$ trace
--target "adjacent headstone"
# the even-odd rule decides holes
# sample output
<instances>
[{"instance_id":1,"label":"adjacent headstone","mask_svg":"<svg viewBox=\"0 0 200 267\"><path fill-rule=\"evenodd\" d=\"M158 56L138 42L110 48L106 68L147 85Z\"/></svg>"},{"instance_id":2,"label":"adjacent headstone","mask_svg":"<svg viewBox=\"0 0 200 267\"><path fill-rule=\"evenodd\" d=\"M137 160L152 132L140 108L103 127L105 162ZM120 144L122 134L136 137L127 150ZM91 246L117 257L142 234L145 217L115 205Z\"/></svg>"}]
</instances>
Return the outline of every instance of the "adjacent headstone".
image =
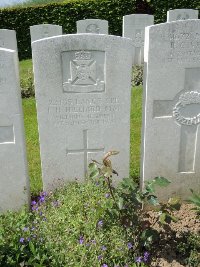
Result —
<instances>
[{"instance_id":1,"label":"adjacent headstone","mask_svg":"<svg viewBox=\"0 0 200 267\"><path fill-rule=\"evenodd\" d=\"M133 65L139 65L143 64L144 60L144 45L145 27L154 24L154 17L153 15L143 14L130 14L132 15L127 15L123 17L123 37L131 38L133 41Z\"/></svg>"},{"instance_id":2,"label":"adjacent headstone","mask_svg":"<svg viewBox=\"0 0 200 267\"><path fill-rule=\"evenodd\" d=\"M194 19L198 19L198 10L190 9L173 9L175 10L171 10L167 11L167 22L170 22L180 20Z\"/></svg>"},{"instance_id":3,"label":"adjacent headstone","mask_svg":"<svg viewBox=\"0 0 200 267\"><path fill-rule=\"evenodd\" d=\"M131 58L132 48L132 44L131 40L120 37L106 35L84 34L78 34L74 35L66 35L37 41L32 43L33 51L33 63L34 67L37 109L39 128L42 170L44 189L47 190L54 188L61 181L71 181L75 179L84 180L88 165L92 158L101 162L104 154L111 150L117 150L121 152L113 158L113 166L119 173L118 179L128 176L129 172L130 123L130 107L131 73L132 63Z\"/></svg>"},{"instance_id":4,"label":"adjacent headstone","mask_svg":"<svg viewBox=\"0 0 200 267\"><path fill-rule=\"evenodd\" d=\"M42 24L38 25L35 25L30 27L31 41L32 42L37 40L54 36L62 35L62 26L50 24Z\"/></svg>"},{"instance_id":5,"label":"adjacent headstone","mask_svg":"<svg viewBox=\"0 0 200 267\"><path fill-rule=\"evenodd\" d=\"M187 20L161 24L155 26L147 27L145 38L145 78L143 120L142 156L141 169L141 184L157 176L167 177L171 181L171 185L163 190L158 191L162 200L170 196L175 195L180 195L184 200L191 193L189 189L200 190L200 133L199 129L200 119L200 49L199 45L200 41L200 20Z\"/></svg>"},{"instance_id":6,"label":"adjacent headstone","mask_svg":"<svg viewBox=\"0 0 200 267\"><path fill-rule=\"evenodd\" d=\"M95 19L86 19L84 20L80 20L76 22L77 24L77 33L84 33L101 34L108 34L108 22L107 20Z\"/></svg>"},{"instance_id":7,"label":"adjacent headstone","mask_svg":"<svg viewBox=\"0 0 200 267\"><path fill-rule=\"evenodd\" d=\"M13 50L18 51L17 46L16 32L13 30L4 29L0 29L0 48L4 48Z\"/></svg>"},{"instance_id":8,"label":"adjacent headstone","mask_svg":"<svg viewBox=\"0 0 200 267\"><path fill-rule=\"evenodd\" d=\"M29 203L29 183L27 169L27 165L25 143L23 120L20 89L19 80L17 51L5 49L0 49L0 212L3 212L7 210L17 210L23 205Z\"/></svg>"}]
</instances>

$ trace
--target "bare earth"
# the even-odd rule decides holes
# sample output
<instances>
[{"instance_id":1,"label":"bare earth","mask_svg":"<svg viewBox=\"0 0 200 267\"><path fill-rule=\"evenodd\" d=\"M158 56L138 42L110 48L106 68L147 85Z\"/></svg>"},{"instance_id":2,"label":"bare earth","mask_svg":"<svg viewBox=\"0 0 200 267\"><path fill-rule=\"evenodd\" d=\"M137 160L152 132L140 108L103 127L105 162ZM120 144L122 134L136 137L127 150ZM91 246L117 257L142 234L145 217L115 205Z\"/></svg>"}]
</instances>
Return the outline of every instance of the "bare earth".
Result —
<instances>
[{"instance_id":1,"label":"bare earth","mask_svg":"<svg viewBox=\"0 0 200 267\"><path fill-rule=\"evenodd\" d=\"M186 235L190 232L200 235L200 217L193 211L190 209L194 206L190 204L182 204L181 209L173 213L180 220L175 223L171 222L171 229L166 229L166 231L159 227L159 226L156 222L154 228L161 231L162 238L158 243L158 247L156 248L155 255L156 260L151 263L151 267L190 267L187 265L183 265L183 260L180 254L178 255L175 250L181 236ZM152 224L155 219L155 213L151 211L148 213L151 219L149 219ZM200 257L200 250L199 252L199 259ZM198 266L200 267L200 261Z\"/></svg>"}]
</instances>

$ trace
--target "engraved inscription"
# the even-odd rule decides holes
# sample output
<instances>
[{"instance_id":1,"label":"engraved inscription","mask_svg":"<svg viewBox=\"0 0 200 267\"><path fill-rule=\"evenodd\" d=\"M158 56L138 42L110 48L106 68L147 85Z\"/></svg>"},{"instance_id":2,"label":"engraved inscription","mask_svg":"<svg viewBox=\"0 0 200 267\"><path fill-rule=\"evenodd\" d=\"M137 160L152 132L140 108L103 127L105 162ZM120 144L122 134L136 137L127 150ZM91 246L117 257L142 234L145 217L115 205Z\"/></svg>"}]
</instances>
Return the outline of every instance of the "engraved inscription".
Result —
<instances>
[{"instance_id":1,"label":"engraved inscription","mask_svg":"<svg viewBox=\"0 0 200 267\"><path fill-rule=\"evenodd\" d=\"M81 149L72 150L66 149L66 155L73 154L78 154L83 153L84 155L84 171L85 175L87 173L88 161L88 153L97 152L104 152L104 148L88 148L88 130L83 130L83 148Z\"/></svg>"},{"instance_id":2,"label":"engraved inscription","mask_svg":"<svg viewBox=\"0 0 200 267\"><path fill-rule=\"evenodd\" d=\"M189 19L189 15L185 12L181 14L178 14L177 18L175 19L178 20L185 20Z\"/></svg>"},{"instance_id":3,"label":"engraved inscription","mask_svg":"<svg viewBox=\"0 0 200 267\"><path fill-rule=\"evenodd\" d=\"M100 27L99 29L98 25L94 24L89 24L86 28L86 33L94 33L99 34L100 32Z\"/></svg>"},{"instance_id":4,"label":"engraved inscription","mask_svg":"<svg viewBox=\"0 0 200 267\"><path fill-rule=\"evenodd\" d=\"M67 93L81 93L100 92L105 92L104 72L105 52L101 51L73 51L71 52L63 52L62 56L63 70L63 91Z\"/></svg>"},{"instance_id":5,"label":"engraved inscription","mask_svg":"<svg viewBox=\"0 0 200 267\"><path fill-rule=\"evenodd\" d=\"M86 127L93 125L101 125L117 123L120 119L121 110L122 108L117 98L116 97L110 98L105 98L100 97L96 98L79 98L53 99L49 99L49 104L48 109L49 119L53 122L55 126L63 126L68 125L72 126L83 125Z\"/></svg>"},{"instance_id":6,"label":"engraved inscription","mask_svg":"<svg viewBox=\"0 0 200 267\"><path fill-rule=\"evenodd\" d=\"M173 109L173 116L176 120L179 123L185 125L196 125L200 123L200 113L196 114L195 116L191 117L189 115L186 117L182 115L181 114L181 110L188 106L188 105L195 104L194 106L196 107L196 103L197 104L200 104L200 93L199 93L195 91L191 91L189 92L185 92L185 93L180 95L179 100ZM198 105L199 107L199 111L200 109L200 105Z\"/></svg>"}]
</instances>

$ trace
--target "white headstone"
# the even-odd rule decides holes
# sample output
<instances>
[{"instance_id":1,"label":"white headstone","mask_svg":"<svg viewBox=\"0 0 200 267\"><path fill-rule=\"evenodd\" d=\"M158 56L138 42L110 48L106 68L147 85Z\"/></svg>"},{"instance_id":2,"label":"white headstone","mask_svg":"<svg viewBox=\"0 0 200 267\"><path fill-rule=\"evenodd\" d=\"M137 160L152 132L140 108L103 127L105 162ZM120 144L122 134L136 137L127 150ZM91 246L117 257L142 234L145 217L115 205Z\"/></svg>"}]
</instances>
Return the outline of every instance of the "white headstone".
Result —
<instances>
[{"instance_id":1,"label":"white headstone","mask_svg":"<svg viewBox=\"0 0 200 267\"><path fill-rule=\"evenodd\" d=\"M145 38L145 78L143 120L143 131L141 173L142 184L146 181L157 176L162 176L171 180L171 185L163 190L159 191L161 198L165 199L169 196L175 195L179 195L185 200L190 193L189 189L200 189L200 133L199 129L200 119L200 49L199 45L200 41L200 20L187 20L161 24L155 26L147 27Z\"/></svg>"},{"instance_id":2,"label":"white headstone","mask_svg":"<svg viewBox=\"0 0 200 267\"><path fill-rule=\"evenodd\" d=\"M144 60L144 45L145 27L154 24L154 17L153 15L143 14L130 14L132 15L127 15L123 17L123 37L131 38L133 41L133 65L139 65L143 64Z\"/></svg>"},{"instance_id":3,"label":"white headstone","mask_svg":"<svg viewBox=\"0 0 200 267\"><path fill-rule=\"evenodd\" d=\"M84 20L80 20L76 22L77 24L77 33L85 33L102 34L108 34L108 22L107 20L95 19L86 19Z\"/></svg>"},{"instance_id":4,"label":"white headstone","mask_svg":"<svg viewBox=\"0 0 200 267\"><path fill-rule=\"evenodd\" d=\"M29 203L29 183L27 169L27 165L25 143L21 97L19 81L18 63L17 52L12 50L4 49L0 49L0 212L3 212L7 210L14 210L18 209L23 205Z\"/></svg>"},{"instance_id":5,"label":"white headstone","mask_svg":"<svg viewBox=\"0 0 200 267\"><path fill-rule=\"evenodd\" d=\"M131 73L132 63L131 59L132 47L131 40L120 37L106 35L84 34L77 34L75 35L66 35L38 41L32 43L33 51L33 63L34 67L37 109L39 128L42 170L44 189L47 190L52 188L61 180L68 181L76 179L83 180L87 171L88 164L94 159L100 162L105 153L111 150L116 150L121 151L119 155L113 157L113 165L119 173L118 180L129 175L130 120L130 107Z\"/></svg>"},{"instance_id":6,"label":"white headstone","mask_svg":"<svg viewBox=\"0 0 200 267\"><path fill-rule=\"evenodd\" d=\"M41 25L36 25L30 26L31 42L41 39L55 36L62 35L62 26L51 24L39 24Z\"/></svg>"},{"instance_id":7,"label":"white headstone","mask_svg":"<svg viewBox=\"0 0 200 267\"><path fill-rule=\"evenodd\" d=\"M198 19L198 10L190 9L173 9L175 10L171 10L167 11L167 22L170 22L180 20L194 19Z\"/></svg>"},{"instance_id":8,"label":"white headstone","mask_svg":"<svg viewBox=\"0 0 200 267\"><path fill-rule=\"evenodd\" d=\"M4 48L13 50L17 51L18 49L17 50L17 45L16 32L13 30L4 29L0 29L0 48Z\"/></svg>"}]
</instances>

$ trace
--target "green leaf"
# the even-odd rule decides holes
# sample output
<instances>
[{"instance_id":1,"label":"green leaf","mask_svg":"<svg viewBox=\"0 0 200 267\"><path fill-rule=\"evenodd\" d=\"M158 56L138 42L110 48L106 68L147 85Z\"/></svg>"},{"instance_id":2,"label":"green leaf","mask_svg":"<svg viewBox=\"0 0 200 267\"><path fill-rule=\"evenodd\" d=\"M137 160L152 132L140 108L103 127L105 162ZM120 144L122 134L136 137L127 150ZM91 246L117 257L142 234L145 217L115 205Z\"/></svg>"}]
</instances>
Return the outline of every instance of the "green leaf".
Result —
<instances>
[{"instance_id":1,"label":"green leaf","mask_svg":"<svg viewBox=\"0 0 200 267\"><path fill-rule=\"evenodd\" d=\"M98 169L97 165L93 162L89 164L88 167L90 171L91 172L92 172Z\"/></svg>"},{"instance_id":2,"label":"green leaf","mask_svg":"<svg viewBox=\"0 0 200 267\"><path fill-rule=\"evenodd\" d=\"M148 182L145 187L145 190L150 193L155 193L155 191L154 184L150 182Z\"/></svg>"},{"instance_id":3,"label":"green leaf","mask_svg":"<svg viewBox=\"0 0 200 267\"><path fill-rule=\"evenodd\" d=\"M181 206L180 199L179 197L173 197L168 200L168 203L173 209L178 210L179 210Z\"/></svg>"},{"instance_id":4,"label":"green leaf","mask_svg":"<svg viewBox=\"0 0 200 267\"><path fill-rule=\"evenodd\" d=\"M123 198L120 197L118 203L119 210L122 210L123 208L124 201Z\"/></svg>"},{"instance_id":5,"label":"green leaf","mask_svg":"<svg viewBox=\"0 0 200 267\"><path fill-rule=\"evenodd\" d=\"M157 177L153 179L155 180L154 181L155 185L157 185L161 187L165 187L169 185L171 182L167 179L163 177Z\"/></svg>"},{"instance_id":6,"label":"green leaf","mask_svg":"<svg viewBox=\"0 0 200 267\"><path fill-rule=\"evenodd\" d=\"M95 178L99 175L99 170L97 169L95 170L90 174L90 178L94 179Z\"/></svg>"},{"instance_id":7,"label":"green leaf","mask_svg":"<svg viewBox=\"0 0 200 267\"><path fill-rule=\"evenodd\" d=\"M147 197L147 199L148 203L149 203L154 206L160 205L159 204L158 199L155 195L151 195Z\"/></svg>"},{"instance_id":8,"label":"green leaf","mask_svg":"<svg viewBox=\"0 0 200 267\"><path fill-rule=\"evenodd\" d=\"M165 219L166 221L166 213L162 213L159 217L159 222L160 220L161 224L166 224Z\"/></svg>"}]
</instances>

